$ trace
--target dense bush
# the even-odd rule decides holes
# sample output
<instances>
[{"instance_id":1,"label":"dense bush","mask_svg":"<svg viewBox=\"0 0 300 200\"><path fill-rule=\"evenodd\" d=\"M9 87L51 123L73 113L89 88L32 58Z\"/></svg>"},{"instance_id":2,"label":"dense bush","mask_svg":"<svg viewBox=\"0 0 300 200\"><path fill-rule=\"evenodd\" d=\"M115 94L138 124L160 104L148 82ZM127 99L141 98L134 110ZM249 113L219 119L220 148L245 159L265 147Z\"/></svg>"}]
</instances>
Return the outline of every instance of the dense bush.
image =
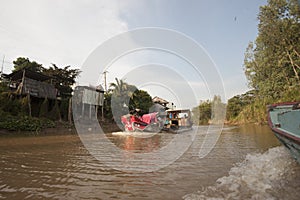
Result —
<instances>
[{"instance_id":1,"label":"dense bush","mask_svg":"<svg viewBox=\"0 0 300 200\"><path fill-rule=\"evenodd\" d=\"M9 92L2 92L0 96L0 110L1 110L15 116L19 114L22 110L22 105L21 103L13 93Z\"/></svg>"},{"instance_id":2,"label":"dense bush","mask_svg":"<svg viewBox=\"0 0 300 200\"><path fill-rule=\"evenodd\" d=\"M0 121L0 129L4 129L12 131L39 131L42 129L46 128L50 128L55 127L55 123L52 121L48 119L44 118L37 118L25 116L13 116L9 114L2 111L0 111L0 116L1 114Z\"/></svg>"}]
</instances>

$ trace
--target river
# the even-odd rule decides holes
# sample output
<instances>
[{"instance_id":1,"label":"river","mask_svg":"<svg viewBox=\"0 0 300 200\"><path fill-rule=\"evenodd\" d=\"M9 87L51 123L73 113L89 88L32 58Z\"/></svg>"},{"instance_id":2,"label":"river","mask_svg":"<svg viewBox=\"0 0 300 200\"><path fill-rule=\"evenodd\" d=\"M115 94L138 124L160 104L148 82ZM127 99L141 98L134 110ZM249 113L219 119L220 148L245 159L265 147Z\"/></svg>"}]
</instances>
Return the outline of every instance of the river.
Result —
<instances>
[{"instance_id":1,"label":"river","mask_svg":"<svg viewBox=\"0 0 300 200\"><path fill-rule=\"evenodd\" d=\"M182 156L168 166L152 172L131 172L119 171L111 168L104 163L94 158L84 146L78 135L58 135L27 137L0 137L0 199L184 199L188 200L203 199L300 199L300 167L290 156L284 147L282 147L268 127L249 125L238 127L225 127L214 149L205 157L200 159L198 155L200 140L195 141ZM147 152L161 148L174 137L174 134L160 133L148 138L133 138L133 136L125 136L106 134L107 138L119 148L138 153ZM201 127L198 132L199 138L203 138L206 127ZM178 137L185 141L186 133L181 133Z\"/></svg>"}]
</instances>

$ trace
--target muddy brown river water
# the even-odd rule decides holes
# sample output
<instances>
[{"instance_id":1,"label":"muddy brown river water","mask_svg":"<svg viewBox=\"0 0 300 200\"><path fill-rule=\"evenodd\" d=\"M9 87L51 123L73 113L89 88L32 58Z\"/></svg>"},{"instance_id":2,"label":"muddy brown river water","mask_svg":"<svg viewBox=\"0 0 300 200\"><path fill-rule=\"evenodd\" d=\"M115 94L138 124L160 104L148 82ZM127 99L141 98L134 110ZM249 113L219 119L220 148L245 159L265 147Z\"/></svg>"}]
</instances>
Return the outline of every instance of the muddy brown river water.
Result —
<instances>
[{"instance_id":1,"label":"muddy brown river water","mask_svg":"<svg viewBox=\"0 0 300 200\"><path fill-rule=\"evenodd\" d=\"M199 146L205 126L199 128L199 137L181 157L166 167L156 171L144 173L140 172L126 172L113 169L106 164L94 158L84 146L78 135L59 135L28 137L0 137L0 199L296 199L300 199L300 167L290 156L285 148L281 146L268 127L251 125L239 127L225 127L214 149L204 158L198 158ZM106 134L109 139L119 148L137 152L147 152L162 148L175 134L160 133L149 138L136 138L129 136ZM185 133L181 133L179 137L182 137L184 142Z\"/></svg>"}]
</instances>

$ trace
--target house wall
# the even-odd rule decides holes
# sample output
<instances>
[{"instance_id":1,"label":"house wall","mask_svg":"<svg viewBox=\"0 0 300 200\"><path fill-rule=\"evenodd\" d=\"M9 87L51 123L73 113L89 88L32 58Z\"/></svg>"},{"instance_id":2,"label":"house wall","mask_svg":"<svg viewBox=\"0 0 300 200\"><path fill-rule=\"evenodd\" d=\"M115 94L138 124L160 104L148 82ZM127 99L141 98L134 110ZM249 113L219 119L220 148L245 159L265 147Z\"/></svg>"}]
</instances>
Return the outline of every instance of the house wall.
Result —
<instances>
[{"instance_id":1,"label":"house wall","mask_svg":"<svg viewBox=\"0 0 300 200\"><path fill-rule=\"evenodd\" d=\"M104 98L104 94L96 91L94 90L90 90L85 88L84 90L83 88L82 98L82 102L86 104L96 105L101 106L103 105Z\"/></svg>"},{"instance_id":2,"label":"house wall","mask_svg":"<svg viewBox=\"0 0 300 200\"><path fill-rule=\"evenodd\" d=\"M38 81L25 77L24 80L21 93L24 94L28 94L28 93L32 96L40 98L56 99L57 93L57 92L56 88L52 85L44 82Z\"/></svg>"}]
</instances>

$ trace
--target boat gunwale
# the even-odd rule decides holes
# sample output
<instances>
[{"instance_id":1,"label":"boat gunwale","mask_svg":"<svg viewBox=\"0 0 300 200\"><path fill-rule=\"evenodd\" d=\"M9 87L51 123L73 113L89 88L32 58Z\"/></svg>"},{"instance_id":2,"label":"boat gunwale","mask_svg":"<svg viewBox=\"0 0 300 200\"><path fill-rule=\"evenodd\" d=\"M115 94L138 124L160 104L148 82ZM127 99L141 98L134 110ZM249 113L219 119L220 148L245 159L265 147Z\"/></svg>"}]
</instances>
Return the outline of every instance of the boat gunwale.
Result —
<instances>
[{"instance_id":1,"label":"boat gunwale","mask_svg":"<svg viewBox=\"0 0 300 200\"><path fill-rule=\"evenodd\" d=\"M268 106L268 122L269 126L272 130L273 131L278 134L282 135L282 136L292 140L296 143L300 145L300 137L297 137L287 132L282 129L278 128L275 127L271 119L270 113L272 109L273 109L279 106L286 106L291 105L289 106L294 106L299 104L299 102L285 102L283 103L279 103L273 104ZM294 110L293 108L290 110Z\"/></svg>"}]
</instances>

